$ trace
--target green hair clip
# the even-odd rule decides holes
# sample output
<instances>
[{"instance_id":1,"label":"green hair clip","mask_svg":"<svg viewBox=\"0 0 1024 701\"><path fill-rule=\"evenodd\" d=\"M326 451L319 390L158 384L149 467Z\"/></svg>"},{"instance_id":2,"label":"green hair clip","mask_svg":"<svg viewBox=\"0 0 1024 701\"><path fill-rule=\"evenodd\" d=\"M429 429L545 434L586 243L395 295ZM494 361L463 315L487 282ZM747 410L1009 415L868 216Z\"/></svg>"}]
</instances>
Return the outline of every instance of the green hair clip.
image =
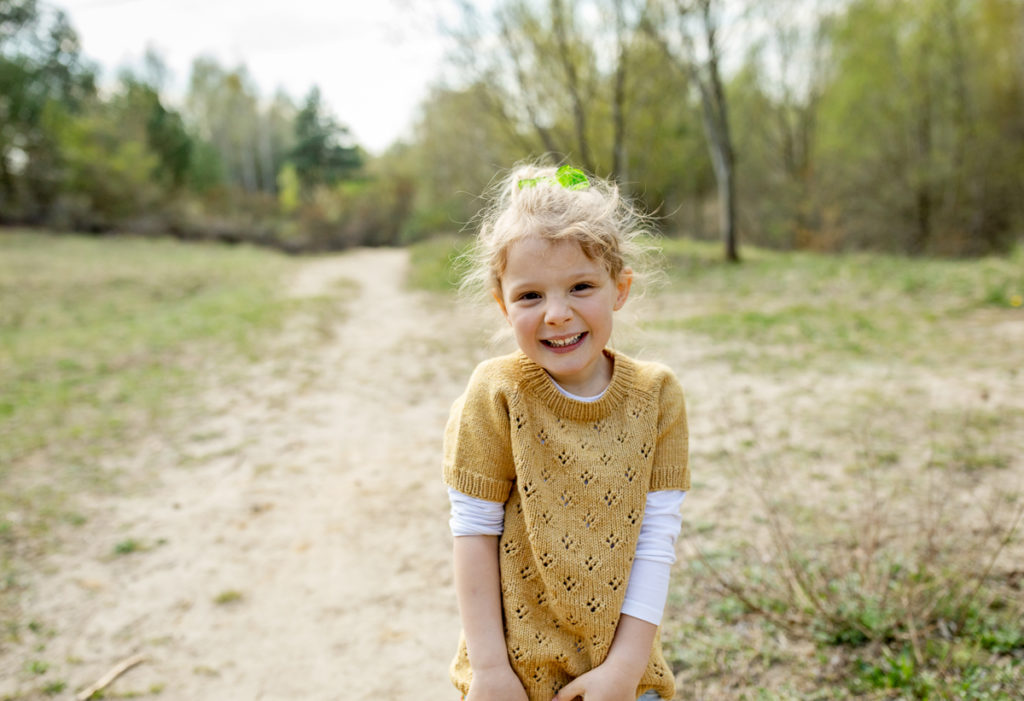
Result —
<instances>
[{"instance_id":1,"label":"green hair clip","mask_svg":"<svg viewBox=\"0 0 1024 701\"><path fill-rule=\"evenodd\" d=\"M546 176L524 179L518 181L518 186L520 190L526 187L532 187L540 183L550 183L559 185L564 188L570 190L581 190L589 188L589 182L583 171L568 165L562 165L556 172L555 177Z\"/></svg>"}]
</instances>

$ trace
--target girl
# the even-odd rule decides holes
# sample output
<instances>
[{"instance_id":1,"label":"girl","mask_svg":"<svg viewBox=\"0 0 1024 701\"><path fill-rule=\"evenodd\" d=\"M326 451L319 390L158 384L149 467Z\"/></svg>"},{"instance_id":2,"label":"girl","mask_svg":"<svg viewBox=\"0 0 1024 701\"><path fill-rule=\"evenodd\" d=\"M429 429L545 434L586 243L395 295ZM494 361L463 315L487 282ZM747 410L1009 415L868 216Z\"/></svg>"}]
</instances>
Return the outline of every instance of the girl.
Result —
<instances>
[{"instance_id":1,"label":"girl","mask_svg":"<svg viewBox=\"0 0 1024 701\"><path fill-rule=\"evenodd\" d=\"M467 701L629 701L673 697L675 682L662 654L658 634L680 522L679 507L689 486L687 425L682 390L672 372L659 364L637 361L608 348L614 313L626 302L635 274L626 261L636 252L637 219L614 186L565 165L561 169L523 167L501 183L494 205L482 220L469 281L487 286L512 329L519 352L483 362L475 370L463 395L453 405L445 436L444 480L451 496L455 586L463 629L450 676Z\"/></svg>"}]
</instances>

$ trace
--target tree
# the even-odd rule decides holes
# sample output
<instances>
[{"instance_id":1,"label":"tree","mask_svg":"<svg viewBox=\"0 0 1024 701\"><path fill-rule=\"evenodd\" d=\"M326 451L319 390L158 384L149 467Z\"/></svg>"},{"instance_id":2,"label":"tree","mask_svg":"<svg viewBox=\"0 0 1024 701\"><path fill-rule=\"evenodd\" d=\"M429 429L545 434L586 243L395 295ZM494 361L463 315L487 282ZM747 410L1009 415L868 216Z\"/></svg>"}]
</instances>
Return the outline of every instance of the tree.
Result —
<instances>
[{"instance_id":1,"label":"tree","mask_svg":"<svg viewBox=\"0 0 1024 701\"><path fill-rule=\"evenodd\" d=\"M436 233L458 230L473 217L481 203L474 198L485 189L497 171L531 155L520 133L509 131L509 123L499 112L486 106L499 101L489 85L476 83L462 89L434 87L420 105L414 127L412 144L392 149L383 159L391 173L414 184L413 213L405 232L406 238L413 239Z\"/></svg>"},{"instance_id":2,"label":"tree","mask_svg":"<svg viewBox=\"0 0 1024 701\"><path fill-rule=\"evenodd\" d=\"M737 221L735 151L729 119L728 103L721 76L721 48L719 32L722 21L722 8L719 0L695 0L689 4L679 0L671 10L661 0L650 0L644 26L650 35L662 48L669 61L686 75L699 92L704 126L719 193L720 224L726 260L738 263Z\"/></svg>"},{"instance_id":3,"label":"tree","mask_svg":"<svg viewBox=\"0 0 1024 701\"><path fill-rule=\"evenodd\" d=\"M307 97L294 122L295 143L289 156L304 189L308 194L316 185L333 184L353 174L363 163L358 147L352 144L348 128L338 123L323 106L319 89L314 86Z\"/></svg>"},{"instance_id":4,"label":"tree","mask_svg":"<svg viewBox=\"0 0 1024 701\"><path fill-rule=\"evenodd\" d=\"M200 138L210 143L217 153L228 184L250 193L276 193L277 172L287 153L274 151L273 121L261 108L258 92L244 65L227 71L213 59L202 57L193 62L185 105L187 118L194 126Z\"/></svg>"},{"instance_id":5,"label":"tree","mask_svg":"<svg viewBox=\"0 0 1024 701\"><path fill-rule=\"evenodd\" d=\"M487 85L489 90L480 92L482 106L500 117L528 153L549 155L556 160L569 159L590 171L624 182L627 168L627 143L629 136L629 48L634 39L640 14L631 0L593 0L589 2L506 0L495 4L491 17L482 17L472 5L463 2L463 27L452 31L459 48L457 61L467 85Z\"/></svg>"},{"instance_id":6,"label":"tree","mask_svg":"<svg viewBox=\"0 0 1024 701\"><path fill-rule=\"evenodd\" d=\"M816 156L820 100L828 72L827 28L830 17L823 9L820 0L781 0L757 5L751 23L760 33L747 32L748 43L744 64L726 83L736 151L744 156L737 165L738 209L745 237L753 242L779 247L825 247L832 243L821 213L826 206L817 196L818 167Z\"/></svg>"},{"instance_id":7,"label":"tree","mask_svg":"<svg viewBox=\"0 0 1024 701\"><path fill-rule=\"evenodd\" d=\"M856 245L893 247L910 254L943 253L981 253L1005 249L1013 240L1014 220L1022 215L1020 173L1024 165L1024 139L1019 126L1023 112L1024 54L1019 39L1024 23L1016 0L927 0L919 3L906 0L854 0L834 24L830 37L833 57L832 76L823 94L819 152L824 193L839 204L839 220L848 240Z\"/></svg>"},{"instance_id":8,"label":"tree","mask_svg":"<svg viewBox=\"0 0 1024 701\"><path fill-rule=\"evenodd\" d=\"M192 167L194 144L181 116L177 111L166 107L160 97L159 86L150 83L129 71L124 71L121 76L121 91L112 98L111 103L118 113L118 122L124 130L130 125L138 125L140 136L158 160L153 176L167 188L177 189L185 184ZM152 72L156 56L149 56L151 79L159 80Z\"/></svg>"},{"instance_id":9,"label":"tree","mask_svg":"<svg viewBox=\"0 0 1024 701\"><path fill-rule=\"evenodd\" d=\"M0 210L5 218L41 221L58 192L60 179L60 156L55 137L44 119L45 115L61 111L75 113L95 95L94 72L81 56L79 39L63 12L40 7L35 0L0 0Z\"/></svg>"}]
</instances>

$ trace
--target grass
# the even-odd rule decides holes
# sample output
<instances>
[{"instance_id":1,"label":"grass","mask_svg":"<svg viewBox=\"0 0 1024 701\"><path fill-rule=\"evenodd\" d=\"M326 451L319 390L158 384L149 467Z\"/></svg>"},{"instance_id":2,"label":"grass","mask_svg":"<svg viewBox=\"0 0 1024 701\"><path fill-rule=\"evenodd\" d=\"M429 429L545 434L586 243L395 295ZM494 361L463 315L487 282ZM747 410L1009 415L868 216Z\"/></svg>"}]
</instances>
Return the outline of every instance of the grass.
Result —
<instances>
[{"instance_id":1,"label":"grass","mask_svg":"<svg viewBox=\"0 0 1024 701\"><path fill-rule=\"evenodd\" d=\"M1024 697L1024 603L1019 562L1024 554L1024 409L1020 397L1024 315L1024 248L1003 259L933 260L864 254L837 256L746 248L742 265L724 264L718 245L666 239L662 245L667 283L645 300L642 323L649 333L645 352L675 366L701 390L690 395L694 493L683 535L685 556L673 581L662 639L685 698L791 699L1014 699ZM441 241L420 247L421 274L450 275L450 254L462 242Z\"/></svg>"},{"instance_id":2,"label":"grass","mask_svg":"<svg viewBox=\"0 0 1024 701\"><path fill-rule=\"evenodd\" d=\"M410 247L410 270L408 283L412 288L436 292L450 292L457 288L458 283L456 265L456 259L465 249L469 241L467 237L446 236L428 239Z\"/></svg>"},{"instance_id":3,"label":"grass","mask_svg":"<svg viewBox=\"0 0 1024 701\"><path fill-rule=\"evenodd\" d=\"M214 597L213 602L219 606L224 606L241 602L244 598L244 594L238 590L231 589L220 592L217 596Z\"/></svg>"},{"instance_id":4,"label":"grass","mask_svg":"<svg viewBox=\"0 0 1024 701\"><path fill-rule=\"evenodd\" d=\"M721 523L715 530L696 524L683 532L688 557L674 585L680 589L668 615L677 627L666 638L675 670L686 688L711 688L707 695L755 698L759 688L770 698L831 698L1016 699L1024 692L1024 600L1020 596L1019 564L1024 545L1024 495L1020 456L1024 427L1019 406L989 405L980 396L958 399L938 408L907 379L892 382L886 391L844 396L823 391L804 409L796 408L803 382L788 391L785 376L767 384L775 394L765 406L752 396L754 420L725 416L730 447L696 457L700 472L718 474L729 496L713 508ZM803 371L808 387L855 381L849 368L830 373L813 366ZM775 432L761 427L774 421L790 428ZM698 445L717 439L703 431L695 439ZM874 370L867 368L864 381L870 383Z\"/></svg>"},{"instance_id":5,"label":"grass","mask_svg":"<svg viewBox=\"0 0 1024 701\"><path fill-rule=\"evenodd\" d=\"M254 359L260 351L259 336L278 327L295 305L280 296L279 281L291 262L282 257L248 248L222 248L137 239L119 240L116 245L97 239L5 232L0 238L0 368L0 419L4 438L0 464L8 464L47 445L90 444L100 448L122 437L141 421L164 412L168 390L192 382L206 352L213 347Z\"/></svg>"},{"instance_id":6,"label":"grass","mask_svg":"<svg viewBox=\"0 0 1024 701\"><path fill-rule=\"evenodd\" d=\"M56 526L83 526L88 517L77 504L81 494L119 489L119 476L104 468L103 457L146 434L166 435L188 429L182 407L195 398L211 377L224 378L230 367L265 356L275 333L300 311L322 316L340 313L332 301L289 299L283 284L299 262L274 252L250 248L119 237L114 239L0 230L0 617L11 635L19 634L12 610L21 586L19 574L47 544ZM114 554L123 555L141 550L139 542L129 539L115 545Z\"/></svg>"},{"instance_id":7,"label":"grass","mask_svg":"<svg viewBox=\"0 0 1024 701\"><path fill-rule=\"evenodd\" d=\"M857 471L821 477L832 490L808 485L809 461L796 441L760 436L703 465L705 470L725 470L730 502L742 503L743 516L716 529L687 525L683 535L691 554L674 580L665 639L669 658L686 690L704 689L709 697L762 698L813 698L1016 699L1024 689L1024 611L1018 569L1024 523L1024 500L1019 479L1002 482L1006 467L966 465L935 468L927 452L893 434L871 433L856 459ZM1001 425L989 425L988 442L1004 450L1017 439ZM980 448L976 438L962 437L958 451L968 456ZM890 422L909 408L901 405L884 410ZM948 446L955 442L953 435L942 432ZM972 484L996 487L990 494Z\"/></svg>"},{"instance_id":8,"label":"grass","mask_svg":"<svg viewBox=\"0 0 1024 701\"><path fill-rule=\"evenodd\" d=\"M718 247L690 241L668 239L661 242L674 305L647 324L653 329L698 334L726 347L723 356L738 369L755 362L761 370L801 369L811 362L829 366L841 362L876 362L897 356L908 363L936 366L965 357L977 367L1006 356L1005 347L1014 342L980 336L978 319L996 316L1010 322L1021 317L1020 296L1024 290L1024 248L1019 247L1008 257L964 261L913 259L874 254L824 255L812 253L746 249L745 262L737 266L721 262ZM971 352L978 342L994 342L989 356Z\"/></svg>"}]
</instances>

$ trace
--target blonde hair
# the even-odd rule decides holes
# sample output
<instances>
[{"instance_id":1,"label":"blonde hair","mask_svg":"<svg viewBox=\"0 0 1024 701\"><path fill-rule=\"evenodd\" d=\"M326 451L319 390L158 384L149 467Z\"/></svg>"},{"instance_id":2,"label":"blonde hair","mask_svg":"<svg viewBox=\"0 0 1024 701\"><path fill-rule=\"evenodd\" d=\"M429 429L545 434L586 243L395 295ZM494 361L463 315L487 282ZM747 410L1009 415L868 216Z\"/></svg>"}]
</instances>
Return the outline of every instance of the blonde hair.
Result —
<instances>
[{"instance_id":1,"label":"blonde hair","mask_svg":"<svg viewBox=\"0 0 1024 701\"><path fill-rule=\"evenodd\" d=\"M479 232L463 260L462 291L473 296L500 293L509 248L517 241L533 236L550 241L576 241L589 259L601 262L614 280L627 268L633 270L635 276L641 275L652 246L641 243L640 237L649 233L646 220L621 193L614 182L587 175L588 184L578 188L562 186L558 181L556 168L525 163L514 168L484 195L492 203L478 214Z\"/></svg>"}]
</instances>

